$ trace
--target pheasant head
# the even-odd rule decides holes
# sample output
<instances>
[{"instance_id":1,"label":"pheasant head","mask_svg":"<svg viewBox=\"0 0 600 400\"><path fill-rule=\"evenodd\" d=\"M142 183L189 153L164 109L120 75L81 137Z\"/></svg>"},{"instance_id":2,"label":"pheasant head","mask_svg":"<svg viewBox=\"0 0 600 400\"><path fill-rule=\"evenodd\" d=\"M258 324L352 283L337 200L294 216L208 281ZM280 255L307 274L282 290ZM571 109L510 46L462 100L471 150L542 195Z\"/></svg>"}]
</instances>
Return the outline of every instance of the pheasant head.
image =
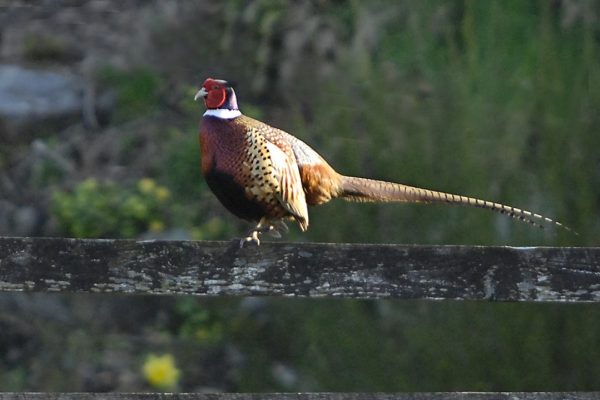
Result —
<instances>
[{"instance_id":1,"label":"pheasant head","mask_svg":"<svg viewBox=\"0 0 600 400\"><path fill-rule=\"evenodd\" d=\"M198 100L199 98L203 98L205 105L208 110L217 110L221 109L226 110L238 110L238 106L235 92L231 85L227 81L218 79L210 78L206 79L201 88L196 94L193 100Z\"/></svg>"}]
</instances>

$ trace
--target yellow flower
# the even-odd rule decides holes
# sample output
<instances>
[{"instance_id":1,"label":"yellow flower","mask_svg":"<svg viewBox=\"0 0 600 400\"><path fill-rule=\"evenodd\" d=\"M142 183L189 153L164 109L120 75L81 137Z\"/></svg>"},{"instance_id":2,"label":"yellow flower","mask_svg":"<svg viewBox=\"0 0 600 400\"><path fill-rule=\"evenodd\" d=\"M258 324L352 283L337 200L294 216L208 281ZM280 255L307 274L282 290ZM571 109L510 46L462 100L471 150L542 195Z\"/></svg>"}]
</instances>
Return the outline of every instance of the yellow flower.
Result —
<instances>
[{"instance_id":1,"label":"yellow flower","mask_svg":"<svg viewBox=\"0 0 600 400\"><path fill-rule=\"evenodd\" d=\"M174 357L170 354L166 354L161 356L150 354L146 359L143 366L143 372L146 379L150 385L163 390L167 390L173 388L177 385L179 379L180 373L179 369L175 365Z\"/></svg>"},{"instance_id":2,"label":"yellow flower","mask_svg":"<svg viewBox=\"0 0 600 400\"><path fill-rule=\"evenodd\" d=\"M137 185L139 190L143 193L147 194L152 192L155 188L156 187L156 183L153 179L149 178L144 178L140 180L139 180Z\"/></svg>"},{"instance_id":3,"label":"yellow flower","mask_svg":"<svg viewBox=\"0 0 600 400\"><path fill-rule=\"evenodd\" d=\"M157 232L161 232L163 231L165 227L163 222L159 220L151 220L149 224L149 231L157 233Z\"/></svg>"},{"instance_id":4,"label":"yellow flower","mask_svg":"<svg viewBox=\"0 0 600 400\"><path fill-rule=\"evenodd\" d=\"M168 189L166 187L162 186L158 186L156 189L155 194L159 201L163 201L168 199L170 197L170 193Z\"/></svg>"}]
</instances>

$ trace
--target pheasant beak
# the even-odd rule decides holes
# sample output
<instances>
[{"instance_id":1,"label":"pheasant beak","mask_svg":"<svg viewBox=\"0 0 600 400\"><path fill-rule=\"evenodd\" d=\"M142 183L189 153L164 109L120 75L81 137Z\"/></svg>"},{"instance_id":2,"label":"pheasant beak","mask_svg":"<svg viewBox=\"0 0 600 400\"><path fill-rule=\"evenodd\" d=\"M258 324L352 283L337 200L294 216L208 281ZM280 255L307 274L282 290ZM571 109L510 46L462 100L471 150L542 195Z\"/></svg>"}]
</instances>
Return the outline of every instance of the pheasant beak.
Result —
<instances>
[{"instance_id":1,"label":"pheasant beak","mask_svg":"<svg viewBox=\"0 0 600 400\"><path fill-rule=\"evenodd\" d=\"M203 86L196 94L194 97L194 101L196 101L200 98L202 98L206 97L208 93L207 91Z\"/></svg>"}]
</instances>

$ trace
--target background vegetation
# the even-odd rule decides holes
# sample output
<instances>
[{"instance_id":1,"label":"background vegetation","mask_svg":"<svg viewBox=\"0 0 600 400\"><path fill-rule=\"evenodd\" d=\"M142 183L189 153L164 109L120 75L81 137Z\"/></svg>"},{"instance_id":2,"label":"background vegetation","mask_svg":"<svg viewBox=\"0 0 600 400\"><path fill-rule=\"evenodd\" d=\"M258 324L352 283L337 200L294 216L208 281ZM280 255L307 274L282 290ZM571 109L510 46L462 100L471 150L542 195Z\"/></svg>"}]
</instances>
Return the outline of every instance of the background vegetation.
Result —
<instances>
[{"instance_id":1,"label":"background vegetation","mask_svg":"<svg viewBox=\"0 0 600 400\"><path fill-rule=\"evenodd\" d=\"M301 235L295 227L285 240L312 241L511 245L599 245L600 226L600 2L584 0L541 1L301 1L232 0L220 2L157 2L143 8L131 2L129 11L138 16L135 34L121 33L113 50L120 58L84 57L104 47L92 41L82 51L61 29L60 20L46 19L43 41L29 35L18 62L43 68L66 68L88 77L99 93L110 93L114 101L108 113L98 115L98 126L81 123L35 135L36 147L27 142L6 144L0 151L2 175L19 183L19 190L3 193L4 201L32 206L40 216L27 234L90 237L229 239L244 232L248 225L227 214L210 193L199 175L197 127L203 109L191 100L199 84L208 76L235 81L242 111L291 132L317 149L338 171L489 199L536 211L573 227L581 236L551 228L543 231L482 210L443 206L347 204L339 201L311 210L311 230ZM317 300L215 300L4 295L0 297L0 390L222 390L233 391L314 390L331 391L542 390L597 390L600 371L600 309L593 305L545 305ZM31 152L42 145L52 157L40 158ZM67 3L70 13L84 11Z\"/></svg>"}]
</instances>

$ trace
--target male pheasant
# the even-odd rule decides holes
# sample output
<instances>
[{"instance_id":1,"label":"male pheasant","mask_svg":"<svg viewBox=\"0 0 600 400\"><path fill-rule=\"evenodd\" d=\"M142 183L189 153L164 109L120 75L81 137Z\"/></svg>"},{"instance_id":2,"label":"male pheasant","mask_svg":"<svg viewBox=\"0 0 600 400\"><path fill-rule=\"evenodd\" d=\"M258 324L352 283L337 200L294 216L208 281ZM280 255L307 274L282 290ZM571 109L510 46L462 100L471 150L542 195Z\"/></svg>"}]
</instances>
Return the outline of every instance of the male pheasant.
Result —
<instances>
[{"instance_id":1,"label":"male pheasant","mask_svg":"<svg viewBox=\"0 0 600 400\"><path fill-rule=\"evenodd\" d=\"M477 207L496 211L537 226L539 221L562 225L546 217L513 207L489 201L394 183L341 175L334 170L317 152L300 140L284 131L243 115L239 109L235 93L230 84L223 80L208 78L193 100L203 99L207 109L203 116L200 130L201 164L202 171L208 185L223 205L238 217L258 223L240 243L253 242L260 245L259 234L270 232L278 236L278 230L288 230L282 220L288 219L295 220L302 231L306 231L309 225L308 205L321 205L334 198L359 201L445 203Z\"/></svg>"}]
</instances>

